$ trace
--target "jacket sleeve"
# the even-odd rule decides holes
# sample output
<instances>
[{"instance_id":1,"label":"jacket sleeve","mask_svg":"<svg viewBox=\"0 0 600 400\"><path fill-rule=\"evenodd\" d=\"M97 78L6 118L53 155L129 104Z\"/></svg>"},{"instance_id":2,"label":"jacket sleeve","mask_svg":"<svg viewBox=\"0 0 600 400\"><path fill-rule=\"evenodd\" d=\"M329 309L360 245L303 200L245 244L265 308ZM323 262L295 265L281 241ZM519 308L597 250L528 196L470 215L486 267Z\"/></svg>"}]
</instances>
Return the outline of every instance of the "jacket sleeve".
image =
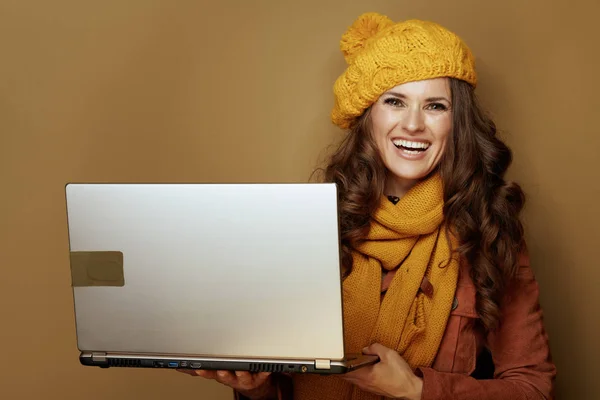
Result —
<instances>
[{"instance_id":1,"label":"jacket sleeve","mask_svg":"<svg viewBox=\"0 0 600 400\"><path fill-rule=\"evenodd\" d=\"M423 379L423 389L422 400L460 399L465 400L499 400L503 399L520 400L545 400L554 398L554 383L557 370L551 358L548 337L544 329L542 310L539 303L539 288L529 264L529 257L524 253L520 258L519 272L501 306L502 316L500 327L494 332L487 335L487 344L494 362L494 379L478 380L465 374L439 372L429 368L421 368L417 371Z\"/></svg>"}]
</instances>

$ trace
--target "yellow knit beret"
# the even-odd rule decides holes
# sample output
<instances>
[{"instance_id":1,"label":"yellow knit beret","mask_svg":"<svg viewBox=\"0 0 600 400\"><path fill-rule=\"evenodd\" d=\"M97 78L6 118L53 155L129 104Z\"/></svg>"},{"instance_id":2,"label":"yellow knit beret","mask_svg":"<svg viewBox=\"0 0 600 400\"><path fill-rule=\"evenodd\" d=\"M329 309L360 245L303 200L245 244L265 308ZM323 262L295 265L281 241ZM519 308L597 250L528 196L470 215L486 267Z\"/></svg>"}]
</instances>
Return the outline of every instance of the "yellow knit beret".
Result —
<instances>
[{"instance_id":1,"label":"yellow knit beret","mask_svg":"<svg viewBox=\"0 0 600 400\"><path fill-rule=\"evenodd\" d=\"M335 105L330 115L333 123L343 129L350 128L355 120L386 91L396 86L407 82L442 77L451 77L463 80L476 87L477 81L474 58L469 48L456 34L433 22L417 20L411 20L395 23L386 16L376 13L366 13L359 17L342 36L340 47L348 66L334 84Z\"/></svg>"}]
</instances>

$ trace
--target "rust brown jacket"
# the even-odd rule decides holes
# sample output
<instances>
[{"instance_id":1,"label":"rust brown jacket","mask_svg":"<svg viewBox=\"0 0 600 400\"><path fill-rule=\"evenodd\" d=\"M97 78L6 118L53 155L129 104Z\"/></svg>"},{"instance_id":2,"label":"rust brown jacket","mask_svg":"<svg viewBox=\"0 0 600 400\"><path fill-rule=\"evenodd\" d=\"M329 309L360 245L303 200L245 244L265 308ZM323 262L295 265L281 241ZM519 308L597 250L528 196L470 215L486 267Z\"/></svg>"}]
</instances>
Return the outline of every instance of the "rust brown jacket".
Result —
<instances>
[{"instance_id":1,"label":"rust brown jacket","mask_svg":"<svg viewBox=\"0 0 600 400\"><path fill-rule=\"evenodd\" d=\"M471 400L511 400L554 399L553 392L556 368L551 358L548 337L543 325L543 314L539 302L539 289L527 255L520 256L520 267L516 281L508 290L501 306L502 317L499 329L492 333L486 333L481 327L475 307L475 287L464 264L461 269L453 307L441 345L434 363L430 368L419 368L416 373L423 378L422 400L448 400L452 399ZM293 400L293 379L287 376L275 375L275 381L278 386L279 400ZM244 400L243 396L235 392L235 399Z\"/></svg>"}]
</instances>

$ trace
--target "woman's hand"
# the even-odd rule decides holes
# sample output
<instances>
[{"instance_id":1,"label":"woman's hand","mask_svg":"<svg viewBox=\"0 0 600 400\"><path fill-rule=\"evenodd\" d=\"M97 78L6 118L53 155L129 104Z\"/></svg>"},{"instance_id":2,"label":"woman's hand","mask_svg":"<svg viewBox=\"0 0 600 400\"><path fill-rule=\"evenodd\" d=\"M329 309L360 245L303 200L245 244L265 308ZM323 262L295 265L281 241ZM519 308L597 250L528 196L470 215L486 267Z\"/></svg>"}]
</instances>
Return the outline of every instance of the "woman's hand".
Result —
<instances>
[{"instance_id":1,"label":"woman's hand","mask_svg":"<svg viewBox=\"0 0 600 400\"><path fill-rule=\"evenodd\" d=\"M363 354L378 355L381 361L371 366L364 367L348 373L344 375L344 379L354 384L363 390L379 395L394 398L401 399L420 400L422 393L422 379L415 375L410 367L402 357L395 351L379 344L373 344L363 350Z\"/></svg>"},{"instance_id":2,"label":"woman's hand","mask_svg":"<svg viewBox=\"0 0 600 400\"><path fill-rule=\"evenodd\" d=\"M180 369L178 371L194 376L198 376L215 380L220 383L230 387L241 394L252 399L270 399L274 388L271 381L269 372L252 373L245 371L237 371L233 372L229 371L194 370Z\"/></svg>"}]
</instances>

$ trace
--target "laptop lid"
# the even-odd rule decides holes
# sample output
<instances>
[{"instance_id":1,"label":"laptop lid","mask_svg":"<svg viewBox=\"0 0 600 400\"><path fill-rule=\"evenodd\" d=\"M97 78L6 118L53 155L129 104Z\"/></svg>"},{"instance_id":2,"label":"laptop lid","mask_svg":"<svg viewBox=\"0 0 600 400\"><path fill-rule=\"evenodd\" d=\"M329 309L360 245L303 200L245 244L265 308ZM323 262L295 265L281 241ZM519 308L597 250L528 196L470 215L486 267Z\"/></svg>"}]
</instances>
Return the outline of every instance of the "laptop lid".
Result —
<instances>
[{"instance_id":1,"label":"laptop lid","mask_svg":"<svg viewBox=\"0 0 600 400\"><path fill-rule=\"evenodd\" d=\"M195 355L240 358L299 359L320 359L341 360L344 356L336 185L330 184L77 184L66 186L68 227L78 348L82 351Z\"/></svg>"}]
</instances>

